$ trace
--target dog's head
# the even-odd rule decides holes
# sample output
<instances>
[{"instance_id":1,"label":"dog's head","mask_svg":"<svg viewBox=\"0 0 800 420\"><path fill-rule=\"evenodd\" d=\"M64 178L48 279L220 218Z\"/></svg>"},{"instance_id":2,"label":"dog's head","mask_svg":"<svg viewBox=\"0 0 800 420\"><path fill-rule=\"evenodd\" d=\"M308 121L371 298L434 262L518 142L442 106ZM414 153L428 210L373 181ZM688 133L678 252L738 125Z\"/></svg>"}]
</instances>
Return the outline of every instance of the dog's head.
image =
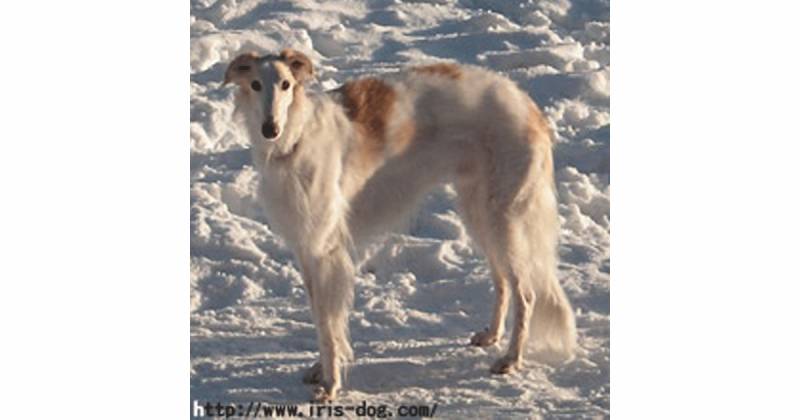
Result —
<instances>
[{"instance_id":1,"label":"dog's head","mask_svg":"<svg viewBox=\"0 0 800 420\"><path fill-rule=\"evenodd\" d=\"M263 121L259 121L262 136L269 141L275 141L284 130L292 104L302 85L313 77L313 68L310 59L302 53L291 49L285 49L278 55L259 56L252 53L242 54L235 58L229 65L225 73L225 83L233 82L237 84L253 115L257 115Z\"/></svg>"}]
</instances>

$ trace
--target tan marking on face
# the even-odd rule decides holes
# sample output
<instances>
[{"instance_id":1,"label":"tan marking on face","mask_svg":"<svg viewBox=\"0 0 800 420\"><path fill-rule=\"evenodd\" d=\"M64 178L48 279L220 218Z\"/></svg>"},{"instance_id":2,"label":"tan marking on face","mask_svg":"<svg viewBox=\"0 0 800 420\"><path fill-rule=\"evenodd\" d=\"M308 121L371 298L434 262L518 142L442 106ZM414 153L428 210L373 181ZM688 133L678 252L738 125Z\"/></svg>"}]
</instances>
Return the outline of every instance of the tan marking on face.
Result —
<instances>
[{"instance_id":1,"label":"tan marking on face","mask_svg":"<svg viewBox=\"0 0 800 420\"><path fill-rule=\"evenodd\" d=\"M314 69L311 60L304 54L293 49L284 49L280 54L280 59L286 64L293 75L293 79L299 83L303 83L310 79L314 76Z\"/></svg>"},{"instance_id":2,"label":"tan marking on face","mask_svg":"<svg viewBox=\"0 0 800 420\"><path fill-rule=\"evenodd\" d=\"M253 78L257 78L256 62L259 57L257 54L251 52L237 56L227 67L224 78L224 84L234 82L243 87L247 86Z\"/></svg>"},{"instance_id":3,"label":"tan marking on face","mask_svg":"<svg viewBox=\"0 0 800 420\"><path fill-rule=\"evenodd\" d=\"M438 64L414 67L411 70L416 73L429 75L440 76L455 80L459 80L462 76L462 71L460 67L454 64L446 63L440 63Z\"/></svg>"},{"instance_id":4,"label":"tan marking on face","mask_svg":"<svg viewBox=\"0 0 800 420\"><path fill-rule=\"evenodd\" d=\"M386 128L388 119L396 99L396 93L392 87L382 81L372 78L368 78L346 83L341 89L343 96L343 102L348 118L355 123L360 135L360 150L369 155L382 153L387 142Z\"/></svg>"}]
</instances>

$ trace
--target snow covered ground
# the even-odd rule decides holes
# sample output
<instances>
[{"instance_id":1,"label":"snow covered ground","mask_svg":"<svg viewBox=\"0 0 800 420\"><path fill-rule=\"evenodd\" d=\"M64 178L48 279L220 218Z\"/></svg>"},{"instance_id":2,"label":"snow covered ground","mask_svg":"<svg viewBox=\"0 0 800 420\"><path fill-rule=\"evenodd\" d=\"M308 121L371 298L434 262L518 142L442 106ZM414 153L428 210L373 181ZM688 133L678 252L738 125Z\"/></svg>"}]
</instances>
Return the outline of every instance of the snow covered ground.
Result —
<instances>
[{"instance_id":1,"label":"snow covered ground","mask_svg":"<svg viewBox=\"0 0 800 420\"><path fill-rule=\"evenodd\" d=\"M430 195L406 232L391 235L364 263L356 284L351 333L356 359L338 403L403 404L438 404L437 417L550 418L592 418L609 416L609 5L608 0L546 0L535 2L495 0L367 1L342 0L322 1L195 0L191 4L191 399L232 402L304 403L310 395L308 387L300 382L301 372L316 359L315 335L297 266L283 242L271 230L253 195L256 178L243 132L231 122L233 89L220 85L227 62L242 51L276 52L285 47L295 47L311 55L318 72L316 90L327 90L357 76L393 71L411 64L450 61L482 65L510 76L541 105L557 132L556 161L562 223L560 278L576 310L581 352L574 360L556 367L530 360L528 368L507 376L489 375L489 366L505 346L484 349L467 346L470 335L489 323L493 292L486 264L471 246L452 204L453 190L445 186Z\"/></svg>"}]
</instances>

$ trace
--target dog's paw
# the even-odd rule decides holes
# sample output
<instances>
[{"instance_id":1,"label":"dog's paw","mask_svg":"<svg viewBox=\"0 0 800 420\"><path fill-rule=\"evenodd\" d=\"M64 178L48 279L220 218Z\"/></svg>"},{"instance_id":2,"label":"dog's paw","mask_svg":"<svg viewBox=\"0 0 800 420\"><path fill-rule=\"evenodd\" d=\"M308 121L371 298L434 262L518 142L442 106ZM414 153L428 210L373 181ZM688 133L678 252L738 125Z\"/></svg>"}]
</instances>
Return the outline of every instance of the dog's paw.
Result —
<instances>
[{"instance_id":1,"label":"dog's paw","mask_svg":"<svg viewBox=\"0 0 800 420\"><path fill-rule=\"evenodd\" d=\"M485 347L493 345L497 343L499 338L496 334L491 334L488 328L483 331L476 332L470 339L470 345L474 346Z\"/></svg>"},{"instance_id":2,"label":"dog's paw","mask_svg":"<svg viewBox=\"0 0 800 420\"><path fill-rule=\"evenodd\" d=\"M520 366L521 362L518 358L515 358L508 355L502 357L495 362L490 369L491 373L496 374L506 374L511 372L515 370Z\"/></svg>"},{"instance_id":3,"label":"dog's paw","mask_svg":"<svg viewBox=\"0 0 800 420\"><path fill-rule=\"evenodd\" d=\"M337 393L338 387L333 387L326 384L322 384L314 388L312 397L312 401L320 403L329 402L335 399Z\"/></svg>"},{"instance_id":4,"label":"dog's paw","mask_svg":"<svg viewBox=\"0 0 800 420\"><path fill-rule=\"evenodd\" d=\"M312 366L305 371L302 378L303 383L310 384L319 384L322 379L322 367L319 362L315 362Z\"/></svg>"}]
</instances>

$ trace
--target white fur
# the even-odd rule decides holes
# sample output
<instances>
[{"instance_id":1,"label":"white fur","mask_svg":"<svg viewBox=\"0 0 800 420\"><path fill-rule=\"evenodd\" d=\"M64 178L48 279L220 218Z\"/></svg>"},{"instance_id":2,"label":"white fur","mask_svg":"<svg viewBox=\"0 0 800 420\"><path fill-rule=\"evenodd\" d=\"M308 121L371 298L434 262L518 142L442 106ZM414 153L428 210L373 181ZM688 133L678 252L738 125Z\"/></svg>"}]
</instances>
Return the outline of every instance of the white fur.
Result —
<instances>
[{"instance_id":1,"label":"white fur","mask_svg":"<svg viewBox=\"0 0 800 420\"><path fill-rule=\"evenodd\" d=\"M549 132L543 131L537 141L530 141L530 99L506 78L481 69L462 66L459 79L408 71L382 78L396 93L386 132L393 133L411 120L417 136L408 148L401 150L388 144L376 169L365 173L353 168L356 130L341 104L341 92L307 95L303 89L273 90L282 81L268 60L258 71L268 95L239 94L238 106L251 138L254 164L261 175L259 192L273 228L284 237L298 259L310 299L313 318L317 327L321 361L306 375L309 380L322 379L316 398L333 399L340 387L342 367L353 357L348 340L348 311L353 298L354 267L351 257L356 246L360 246L390 229L414 209L418 200L436 184L453 182L459 194L459 209L470 234L487 256L497 294L492 326L472 337L472 344L484 346L496 343L502 336L510 298L515 302L515 320L508 351L491 369L500 374L520 366L531 326L535 345L569 354L574 346L575 330L573 312L556 276L559 224L552 170L552 156ZM265 114L276 115L281 129L278 138L270 141L260 134Z\"/></svg>"}]
</instances>

